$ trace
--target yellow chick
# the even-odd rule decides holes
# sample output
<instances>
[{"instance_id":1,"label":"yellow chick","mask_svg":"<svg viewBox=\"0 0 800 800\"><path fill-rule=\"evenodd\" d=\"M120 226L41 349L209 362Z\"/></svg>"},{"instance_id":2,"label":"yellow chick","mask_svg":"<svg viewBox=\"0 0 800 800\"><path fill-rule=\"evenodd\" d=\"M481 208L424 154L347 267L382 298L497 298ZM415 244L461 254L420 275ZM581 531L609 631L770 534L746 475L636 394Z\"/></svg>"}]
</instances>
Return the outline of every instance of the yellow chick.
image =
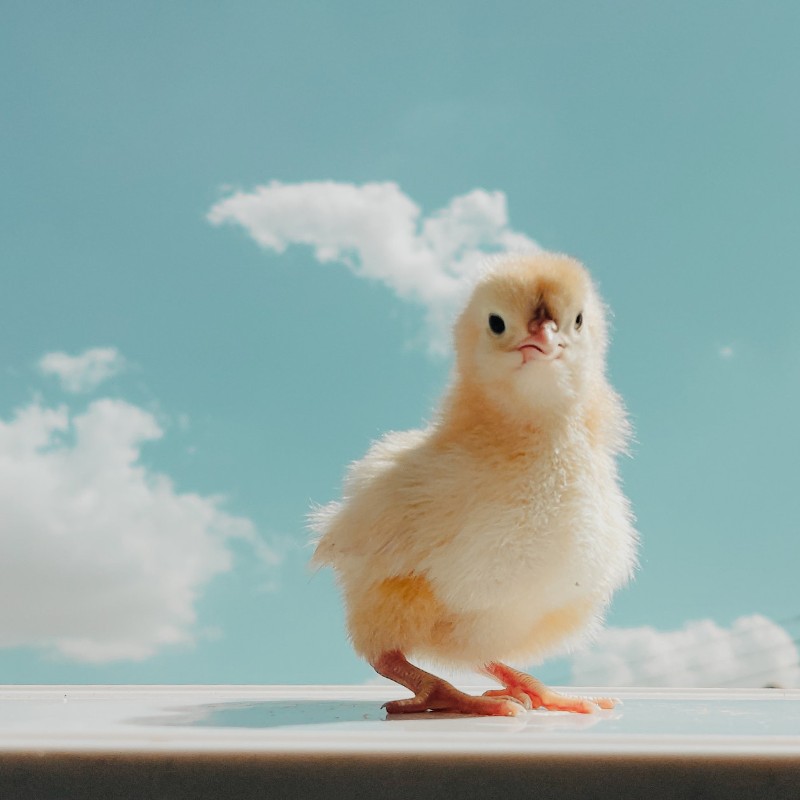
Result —
<instances>
[{"instance_id":1,"label":"yellow chick","mask_svg":"<svg viewBox=\"0 0 800 800\"><path fill-rule=\"evenodd\" d=\"M514 715L534 707L587 713L614 705L613 699L564 696L503 662L529 663L568 648L597 629L614 591L630 578L636 562L637 538L629 505L621 490L615 459L625 448L630 433L623 405L605 376L607 329L603 304L584 266L563 255L543 253L502 258L483 274L455 326L456 371L435 420L423 430L387 434L348 470L342 500L312 511L312 527L319 535L312 563L333 566L345 600L349 632L355 650L382 675L408 688L415 696L385 704L389 713L435 710L485 715ZM504 687L475 697L411 663L409 658L480 671L496 679Z\"/></svg>"}]
</instances>

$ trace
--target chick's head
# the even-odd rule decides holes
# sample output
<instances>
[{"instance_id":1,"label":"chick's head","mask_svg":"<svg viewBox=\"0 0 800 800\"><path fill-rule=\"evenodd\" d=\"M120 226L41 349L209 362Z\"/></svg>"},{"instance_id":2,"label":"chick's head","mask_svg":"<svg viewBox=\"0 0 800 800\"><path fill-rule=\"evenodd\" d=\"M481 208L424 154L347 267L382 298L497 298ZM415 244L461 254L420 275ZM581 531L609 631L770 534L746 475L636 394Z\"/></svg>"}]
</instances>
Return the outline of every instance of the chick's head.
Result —
<instances>
[{"instance_id":1,"label":"chick's head","mask_svg":"<svg viewBox=\"0 0 800 800\"><path fill-rule=\"evenodd\" d=\"M458 373L463 382L481 385L485 397L501 410L526 417L532 410L567 413L603 375L607 336L604 308L588 273L580 263L563 255L541 253L533 255L507 257L497 262L480 280L455 326L455 343Z\"/></svg>"}]
</instances>

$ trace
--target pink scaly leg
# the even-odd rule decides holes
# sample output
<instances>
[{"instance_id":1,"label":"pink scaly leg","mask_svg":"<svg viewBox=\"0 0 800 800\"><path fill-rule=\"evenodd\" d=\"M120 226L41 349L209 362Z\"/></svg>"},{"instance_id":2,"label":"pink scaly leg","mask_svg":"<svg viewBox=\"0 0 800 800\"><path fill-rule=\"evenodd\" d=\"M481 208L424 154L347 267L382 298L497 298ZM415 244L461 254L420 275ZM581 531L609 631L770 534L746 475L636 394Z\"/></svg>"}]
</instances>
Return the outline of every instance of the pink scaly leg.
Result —
<instances>
[{"instance_id":1,"label":"pink scaly leg","mask_svg":"<svg viewBox=\"0 0 800 800\"><path fill-rule=\"evenodd\" d=\"M584 713L592 713L600 709L609 709L614 707L615 703L613 699L604 697L594 698L584 698L559 694L546 686L540 681L525 673L498 662L492 662L483 668L484 672L494 678L503 685L504 689L487 691L484 696L492 697L503 696L511 696L528 707Z\"/></svg>"},{"instance_id":2,"label":"pink scaly leg","mask_svg":"<svg viewBox=\"0 0 800 800\"><path fill-rule=\"evenodd\" d=\"M429 711L437 711L487 716L515 716L525 711L525 705L516 698L499 692L492 696L473 696L460 691L449 683L411 664L399 650L385 652L372 663L373 668L381 675L402 685L414 693L415 697L387 702L384 706L389 714L414 713Z\"/></svg>"}]
</instances>

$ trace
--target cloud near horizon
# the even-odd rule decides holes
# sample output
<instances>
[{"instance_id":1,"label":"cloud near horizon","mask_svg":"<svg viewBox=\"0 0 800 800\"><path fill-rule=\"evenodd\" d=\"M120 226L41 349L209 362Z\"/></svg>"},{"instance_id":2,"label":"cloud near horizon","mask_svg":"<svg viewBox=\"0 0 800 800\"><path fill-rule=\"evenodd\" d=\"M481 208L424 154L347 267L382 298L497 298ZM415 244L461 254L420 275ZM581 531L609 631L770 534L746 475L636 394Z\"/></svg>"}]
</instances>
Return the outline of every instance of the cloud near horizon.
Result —
<instances>
[{"instance_id":1,"label":"cloud near horizon","mask_svg":"<svg viewBox=\"0 0 800 800\"><path fill-rule=\"evenodd\" d=\"M660 631L650 627L626 628L608 628L599 635L597 643L589 649L577 652L572 657L572 685L632 687L759 687L774 685L791 688L800 686L800 655L792 636L779 624L759 614L739 617L728 630L708 619L687 622L683 628L675 631Z\"/></svg>"},{"instance_id":2,"label":"cloud near horizon","mask_svg":"<svg viewBox=\"0 0 800 800\"><path fill-rule=\"evenodd\" d=\"M571 677L565 684L577 687L761 688L769 685L790 688L800 688L800 654L794 639L781 625L759 614L739 617L728 630L709 620L688 621L679 631L663 631L650 627L604 629L593 646L576 652L570 657ZM496 687L496 682L475 671L444 669L440 664L419 664L456 685L471 687ZM368 685L392 685L392 681L379 676L372 676L363 682Z\"/></svg>"},{"instance_id":3,"label":"cloud near horizon","mask_svg":"<svg viewBox=\"0 0 800 800\"><path fill-rule=\"evenodd\" d=\"M273 181L250 192L236 191L213 205L206 218L214 225L226 223L241 225L260 246L280 254L291 244L310 245L318 262L343 264L357 276L381 282L402 300L416 304L426 311L431 352L442 354L448 350L451 320L469 285L482 268L487 256L500 252L535 251L541 249L533 240L509 227L505 193L476 189L454 198L444 207L424 217L419 206L393 182L356 184L327 181L290 184Z\"/></svg>"},{"instance_id":4,"label":"cloud near horizon","mask_svg":"<svg viewBox=\"0 0 800 800\"><path fill-rule=\"evenodd\" d=\"M38 399L18 409L8 420L0 418L0 588L0 648L28 646L42 648L72 660L91 663L146 659L167 645L195 641L196 602L210 579L233 568L232 540L244 541L267 564L277 563L277 555L260 541L252 521L224 512L222 498L177 491L170 477L141 464L142 445L164 435L152 413L125 401L106 397L94 401L74 415L65 406L45 407Z\"/></svg>"},{"instance_id":5,"label":"cloud near horizon","mask_svg":"<svg viewBox=\"0 0 800 800\"><path fill-rule=\"evenodd\" d=\"M38 368L42 374L56 376L64 390L71 393L80 393L92 391L103 382L124 370L127 363L115 347L89 348L75 357L63 352L51 352L44 355L38 362Z\"/></svg>"}]
</instances>

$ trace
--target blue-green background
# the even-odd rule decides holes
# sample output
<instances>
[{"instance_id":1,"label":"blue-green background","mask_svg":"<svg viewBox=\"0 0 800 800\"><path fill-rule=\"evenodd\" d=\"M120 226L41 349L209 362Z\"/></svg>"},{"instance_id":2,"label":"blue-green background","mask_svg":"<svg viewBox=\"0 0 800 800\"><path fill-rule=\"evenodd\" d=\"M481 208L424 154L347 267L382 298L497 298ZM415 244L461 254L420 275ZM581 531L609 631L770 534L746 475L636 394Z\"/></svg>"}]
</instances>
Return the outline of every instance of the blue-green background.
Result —
<instances>
[{"instance_id":1,"label":"blue-green background","mask_svg":"<svg viewBox=\"0 0 800 800\"><path fill-rule=\"evenodd\" d=\"M414 347L424 316L383 287L356 278L342 266L318 264L309 249L294 247L279 255L262 252L239 228L210 226L204 216L230 185L247 189L269 181L394 181L428 213L477 186L507 194L511 225L550 249L568 251L588 263L616 315L610 370L633 415L638 443L622 470L644 540L637 582L616 598L611 623L676 628L688 619L711 617L721 624L756 610L778 620L798 613L798 474L800 178L800 4L792 2L410 2L392 5L363 2L2 2L0 6L0 265L0 412L4 417L39 390L50 403L65 399L31 367L44 352L114 345L135 367L103 390L192 423L144 449L145 462L173 476L179 489L228 495L227 510L253 519L261 535L284 552L273 591L259 591L263 575L243 549L234 571L213 581L199 603L199 625L219 628L223 635L134 664L78 665L25 650L0 651L4 682L340 682L365 680L371 672L350 653L331 574L309 574L303 521L310 502L335 498L344 467L383 431L420 425L447 381L449 363ZM556 663L541 674L556 680L564 671Z\"/></svg>"}]
</instances>

